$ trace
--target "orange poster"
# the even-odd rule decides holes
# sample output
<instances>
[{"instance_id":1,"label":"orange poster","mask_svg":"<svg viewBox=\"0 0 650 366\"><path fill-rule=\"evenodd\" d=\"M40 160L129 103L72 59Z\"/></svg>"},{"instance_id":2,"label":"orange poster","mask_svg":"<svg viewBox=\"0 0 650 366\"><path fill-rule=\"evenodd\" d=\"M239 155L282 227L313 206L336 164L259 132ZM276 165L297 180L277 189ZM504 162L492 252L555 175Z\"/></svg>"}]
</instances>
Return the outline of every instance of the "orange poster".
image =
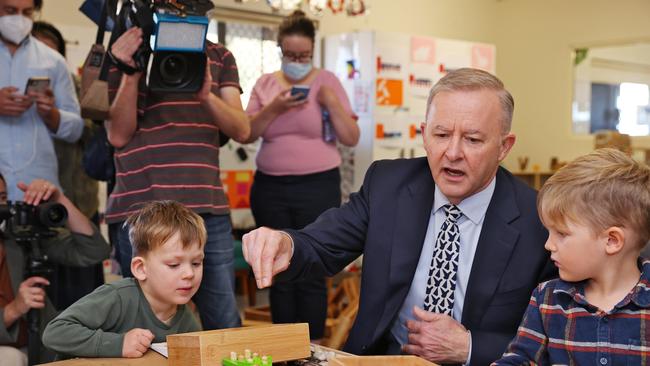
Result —
<instances>
[{"instance_id":1,"label":"orange poster","mask_svg":"<svg viewBox=\"0 0 650 366\"><path fill-rule=\"evenodd\" d=\"M250 190L253 180L253 170L230 170L221 172L221 178L225 193L228 199L231 208L250 208Z\"/></svg>"},{"instance_id":2,"label":"orange poster","mask_svg":"<svg viewBox=\"0 0 650 366\"><path fill-rule=\"evenodd\" d=\"M377 105L386 106L401 106L403 103L403 81L395 79L386 79L378 78L376 84L376 101Z\"/></svg>"}]
</instances>

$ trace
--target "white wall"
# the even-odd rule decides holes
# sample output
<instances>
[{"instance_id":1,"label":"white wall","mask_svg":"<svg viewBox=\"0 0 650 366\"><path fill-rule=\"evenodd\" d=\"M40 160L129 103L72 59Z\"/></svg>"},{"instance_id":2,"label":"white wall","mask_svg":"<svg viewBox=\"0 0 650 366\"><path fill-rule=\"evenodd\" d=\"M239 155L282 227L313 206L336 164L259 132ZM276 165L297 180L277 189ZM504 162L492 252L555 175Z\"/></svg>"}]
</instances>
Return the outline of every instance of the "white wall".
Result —
<instances>
[{"instance_id":1,"label":"white wall","mask_svg":"<svg viewBox=\"0 0 650 366\"><path fill-rule=\"evenodd\" d=\"M497 47L497 72L516 99L514 130L519 138L505 165L515 168L517 156L530 156L530 164L539 164L543 169L547 168L551 156L556 156L563 160L571 159L592 149L593 139L587 136L575 136L571 131L571 106L573 83L571 50L576 47L617 43L625 40L650 39L650 1L646 0L397 0L368 0L370 10L368 15L357 17L327 14L319 19L321 33L328 34L370 29L494 43ZM84 54L94 38L95 26L76 10L82 1L76 0L46 0L42 17L69 31L64 36L86 42L80 48ZM241 5L236 4L233 0L215 0L218 5L245 8L269 12L264 0ZM650 138L636 138L634 144L650 147Z\"/></svg>"},{"instance_id":2,"label":"white wall","mask_svg":"<svg viewBox=\"0 0 650 366\"><path fill-rule=\"evenodd\" d=\"M518 141L506 161L507 167L516 168L516 156L530 156L530 164L538 164L544 169L548 169L550 156L556 156L565 161L593 150L593 137L574 135L571 130L571 106L573 85L572 48L605 44L650 37L650 2L646 0L543 0L504 0L493 3L498 19L496 36L493 40L497 47L497 72L514 96L516 103L514 129L518 136ZM633 142L637 145L650 145L650 138L636 138Z\"/></svg>"}]
</instances>

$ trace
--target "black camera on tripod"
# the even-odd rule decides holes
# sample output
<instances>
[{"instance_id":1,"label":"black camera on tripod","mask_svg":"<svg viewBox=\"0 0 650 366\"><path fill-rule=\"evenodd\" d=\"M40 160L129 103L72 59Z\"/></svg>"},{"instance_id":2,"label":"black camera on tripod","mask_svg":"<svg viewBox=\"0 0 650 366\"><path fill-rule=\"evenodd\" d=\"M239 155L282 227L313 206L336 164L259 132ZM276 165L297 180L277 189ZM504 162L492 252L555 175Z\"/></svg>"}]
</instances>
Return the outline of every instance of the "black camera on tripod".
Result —
<instances>
[{"instance_id":1,"label":"black camera on tripod","mask_svg":"<svg viewBox=\"0 0 650 366\"><path fill-rule=\"evenodd\" d=\"M128 19L125 30L133 26L141 28L143 32L143 42L139 49L133 57L139 71L146 72L149 67L148 83L149 89L156 92L196 92L201 89L204 79L206 66L205 43L209 21L205 14L214 7L212 0L127 0L123 4L126 8ZM119 69L124 65L114 59ZM152 52L153 56L150 68L148 63Z\"/></svg>"},{"instance_id":2,"label":"black camera on tripod","mask_svg":"<svg viewBox=\"0 0 650 366\"><path fill-rule=\"evenodd\" d=\"M40 240L46 238L54 237L58 233L51 228L64 227L67 220L68 213L66 207L58 203L47 202L34 206L19 201L11 203L11 201L6 204L0 205L0 221L6 221L6 231L22 248L25 254L27 260L25 277L38 276L46 277L53 272L47 261L47 256L43 254L40 245Z\"/></svg>"},{"instance_id":3,"label":"black camera on tripod","mask_svg":"<svg viewBox=\"0 0 650 366\"><path fill-rule=\"evenodd\" d=\"M6 224L5 231L22 249L25 259L25 278L37 276L49 279L55 269L41 248L41 239L55 237L58 233L53 228L64 226L68 216L67 209L62 204L51 202L45 202L38 205L31 205L20 201L10 202L0 205L0 223L4 220ZM41 317L38 309L32 308L27 314L28 344L28 365L34 365L40 363L40 356L41 344L39 334L39 329Z\"/></svg>"}]
</instances>

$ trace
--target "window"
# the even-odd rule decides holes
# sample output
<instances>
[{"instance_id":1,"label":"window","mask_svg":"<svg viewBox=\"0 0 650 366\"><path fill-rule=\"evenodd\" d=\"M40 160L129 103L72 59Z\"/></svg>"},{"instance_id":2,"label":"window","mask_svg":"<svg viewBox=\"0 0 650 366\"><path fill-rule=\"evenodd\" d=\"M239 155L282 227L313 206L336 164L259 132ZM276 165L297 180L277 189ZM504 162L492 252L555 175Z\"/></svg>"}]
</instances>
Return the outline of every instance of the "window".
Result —
<instances>
[{"instance_id":1,"label":"window","mask_svg":"<svg viewBox=\"0 0 650 366\"><path fill-rule=\"evenodd\" d=\"M650 136L650 41L637 43L606 47L595 47L587 49L578 49L575 53L575 72L574 95L572 107L573 123L573 131L577 134L587 134L594 133L599 130L615 130L621 133L633 136Z\"/></svg>"},{"instance_id":2,"label":"window","mask_svg":"<svg viewBox=\"0 0 650 366\"><path fill-rule=\"evenodd\" d=\"M234 54L238 67L240 82L243 92L241 97L242 103L245 109L249 99L251 91L257 80L262 74L276 71L280 69L281 62L280 51L277 45L275 29L268 26L230 21L223 22L212 20L208 32L208 39L214 42L219 40Z\"/></svg>"}]
</instances>

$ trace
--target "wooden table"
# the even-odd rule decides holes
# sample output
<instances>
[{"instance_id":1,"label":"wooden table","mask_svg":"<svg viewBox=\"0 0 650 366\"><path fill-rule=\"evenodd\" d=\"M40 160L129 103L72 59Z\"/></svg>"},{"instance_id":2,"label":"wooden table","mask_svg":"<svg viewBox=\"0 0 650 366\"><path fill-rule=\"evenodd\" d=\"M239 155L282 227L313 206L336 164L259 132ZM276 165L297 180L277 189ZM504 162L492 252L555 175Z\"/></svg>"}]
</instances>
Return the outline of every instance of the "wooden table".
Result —
<instances>
[{"instance_id":1,"label":"wooden table","mask_svg":"<svg viewBox=\"0 0 650 366\"><path fill-rule=\"evenodd\" d=\"M78 358L44 364L42 365L55 366L167 366L168 364L167 359L155 351L149 350L143 357L139 358Z\"/></svg>"}]
</instances>

